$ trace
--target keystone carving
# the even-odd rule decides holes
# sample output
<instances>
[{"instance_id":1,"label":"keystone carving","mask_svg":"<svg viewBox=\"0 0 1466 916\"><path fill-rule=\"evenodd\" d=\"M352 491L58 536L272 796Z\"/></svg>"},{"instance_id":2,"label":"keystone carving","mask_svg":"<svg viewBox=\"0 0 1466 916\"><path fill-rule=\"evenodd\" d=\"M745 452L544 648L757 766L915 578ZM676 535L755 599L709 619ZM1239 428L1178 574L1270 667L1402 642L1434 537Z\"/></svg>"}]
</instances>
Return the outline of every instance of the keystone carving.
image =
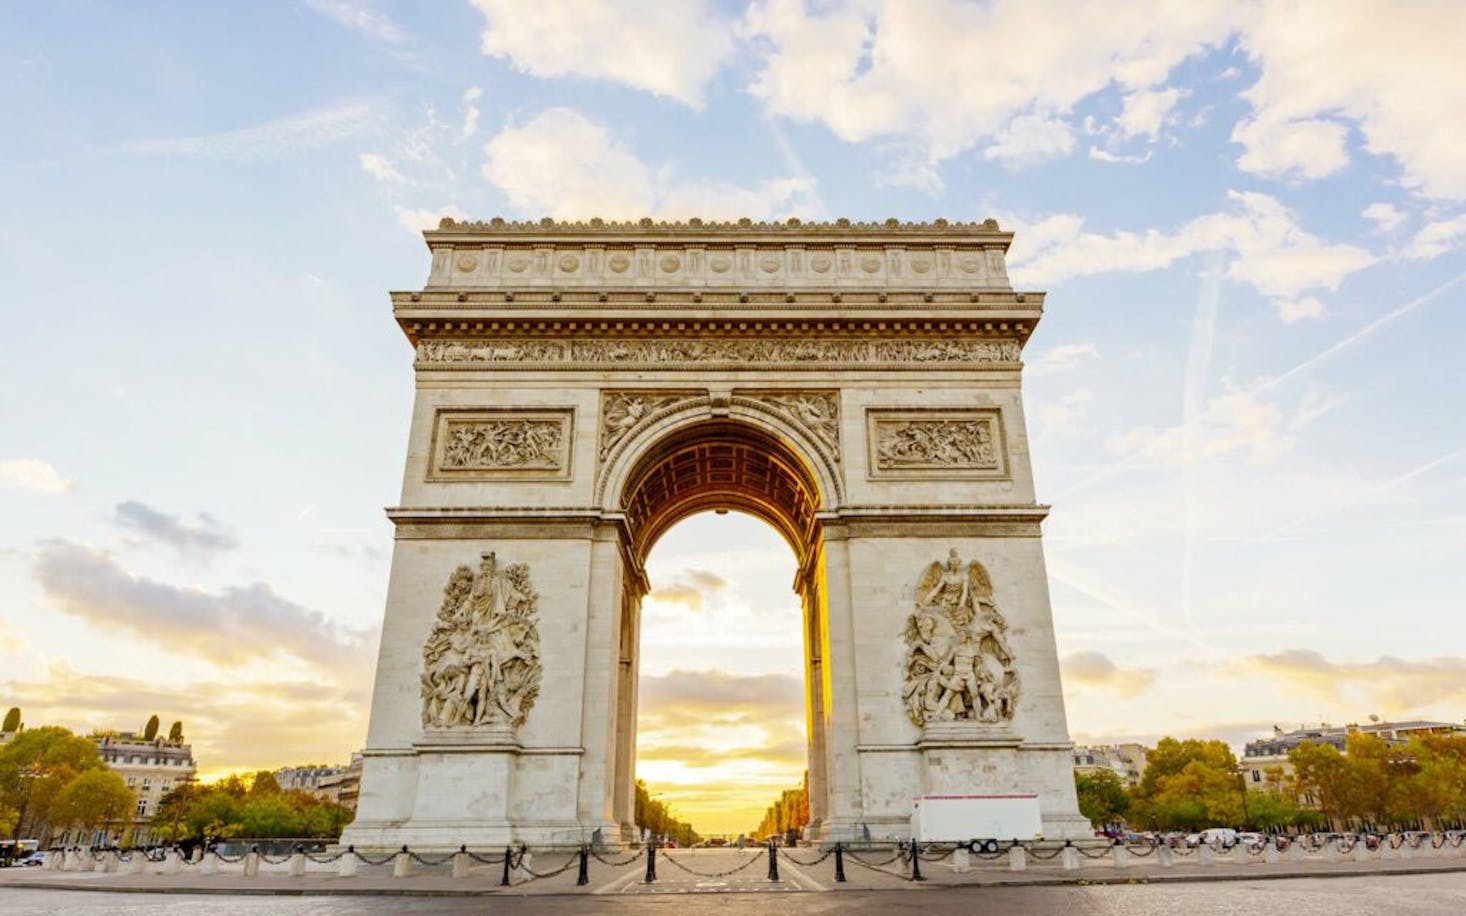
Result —
<instances>
[{"instance_id":1,"label":"keystone carving","mask_svg":"<svg viewBox=\"0 0 1466 916\"><path fill-rule=\"evenodd\" d=\"M500 570L494 552L483 553L477 574L469 565L461 565L450 575L434 626L424 646L421 691L423 728L454 728L470 726L518 727L522 724L536 699L542 674L537 623L537 600L526 564L511 564Z\"/></svg>"},{"instance_id":2,"label":"keystone carving","mask_svg":"<svg viewBox=\"0 0 1466 916\"><path fill-rule=\"evenodd\" d=\"M907 646L904 697L908 716L917 726L958 721L996 724L1012 720L1021 687L1007 640L1007 625L994 603L991 581L985 569L975 560L964 565L954 548L945 564L934 562L925 570L915 592L915 612L908 617L904 633Z\"/></svg>"}]
</instances>

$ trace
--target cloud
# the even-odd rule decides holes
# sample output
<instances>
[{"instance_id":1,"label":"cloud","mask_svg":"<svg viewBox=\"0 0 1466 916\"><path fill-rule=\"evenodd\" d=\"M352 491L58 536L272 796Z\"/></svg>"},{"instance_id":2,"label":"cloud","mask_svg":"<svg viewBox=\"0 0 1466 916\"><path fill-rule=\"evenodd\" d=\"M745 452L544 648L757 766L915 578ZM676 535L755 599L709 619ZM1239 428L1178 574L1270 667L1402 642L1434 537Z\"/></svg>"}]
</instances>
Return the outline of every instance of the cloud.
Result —
<instances>
[{"instance_id":1,"label":"cloud","mask_svg":"<svg viewBox=\"0 0 1466 916\"><path fill-rule=\"evenodd\" d=\"M1152 151L1148 150L1142 155L1125 155L1112 153L1097 146L1089 146L1088 157L1093 160L1115 164L1142 164L1148 162L1152 157Z\"/></svg>"},{"instance_id":2,"label":"cloud","mask_svg":"<svg viewBox=\"0 0 1466 916\"><path fill-rule=\"evenodd\" d=\"M62 539L43 543L33 569L34 579L53 605L99 629L130 632L176 654L197 657L235 669L284 655L313 669L339 670L361 664L368 649L368 634L342 629L321 614L282 598L266 583L227 587L217 592L175 586L129 573L104 551Z\"/></svg>"},{"instance_id":3,"label":"cloud","mask_svg":"<svg viewBox=\"0 0 1466 916\"><path fill-rule=\"evenodd\" d=\"M803 716L804 686L801 679L793 675L775 673L751 675L739 675L716 670L686 670L678 669L659 676L643 676L640 681L639 700L643 711L652 712L669 709L684 711L707 711L718 710L735 713L764 708L795 710Z\"/></svg>"},{"instance_id":4,"label":"cloud","mask_svg":"<svg viewBox=\"0 0 1466 916\"><path fill-rule=\"evenodd\" d=\"M1322 318L1325 313L1325 307L1321 301L1313 297L1306 297L1298 300L1290 301L1283 300L1276 303L1280 317L1285 324L1293 324L1303 320Z\"/></svg>"},{"instance_id":5,"label":"cloud","mask_svg":"<svg viewBox=\"0 0 1466 916\"><path fill-rule=\"evenodd\" d=\"M469 218L461 208L451 204L436 208L408 208L398 205L394 206L399 223L415 235L429 229L437 229L443 217L451 217L457 220L465 220Z\"/></svg>"},{"instance_id":6,"label":"cloud","mask_svg":"<svg viewBox=\"0 0 1466 916\"><path fill-rule=\"evenodd\" d=\"M361 153L358 158L362 169L373 178L382 183L392 185L406 185L411 182L384 156L376 153Z\"/></svg>"},{"instance_id":7,"label":"cloud","mask_svg":"<svg viewBox=\"0 0 1466 916\"><path fill-rule=\"evenodd\" d=\"M460 135L460 140L467 140L476 133L480 115L480 110L474 103L484 94L481 87L474 86L465 90L462 97L463 107L463 120Z\"/></svg>"},{"instance_id":8,"label":"cloud","mask_svg":"<svg viewBox=\"0 0 1466 916\"><path fill-rule=\"evenodd\" d=\"M1191 422L1169 427L1143 427L1110 437L1105 446L1114 452L1137 455L1145 460L1168 466L1183 466L1205 462L1240 452L1249 464L1260 465L1272 463L1296 444L1296 426L1278 405L1264 400L1248 390L1231 390L1212 398Z\"/></svg>"},{"instance_id":9,"label":"cloud","mask_svg":"<svg viewBox=\"0 0 1466 916\"><path fill-rule=\"evenodd\" d=\"M710 3L700 0L669 3L662 0L560 0L556 2L527 3L516 0L472 0L487 22L480 41L483 53L508 59L516 69L539 78L576 77L612 81L701 108L706 87L733 51L732 24L720 17Z\"/></svg>"},{"instance_id":10,"label":"cloud","mask_svg":"<svg viewBox=\"0 0 1466 916\"><path fill-rule=\"evenodd\" d=\"M1052 4L1005 2L979 4L942 0L914 4L905 0L859 0L819 4L815 10L798 0L768 0L752 4L740 30L759 60L749 89L773 114L820 123L851 144L900 137L913 137L929 162L935 163L987 142L996 141L994 157L1021 162L1009 153L1022 149L1053 155L1069 152L1063 121L1078 102L1115 84L1130 94L1158 88L1177 63L1227 39L1236 15L1230 4L1197 2L1157 9L1100 2ZM1130 122L1140 131L1167 101L1162 90L1154 98L1136 99Z\"/></svg>"},{"instance_id":11,"label":"cloud","mask_svg":"<svg viewBox=\"0 0 1466 916\"><path fill-rule=\"evenodd\" d=\"M1025 372L1028 376L1057 374L1072 371L1087 361L1098 357L1098 351L1095 344L1087 342L1056 345L1025 364Z\"/></svg>"},{"instance_id":12,"label":"cloud","mask_svg":"<svg viewBox=\"0 0 1466 916\"><path fill-rule=\"evenodd\" d=\"M1155 681L1155 671L1147 668L1122 669L1103 653L1090 650L1071 652L1063 658L1061 663L1062 675L1066 682L1104 691L1124 697L1133 697L1150 689Z\"/></svg>"},{"instance_id":13,"label":"cloud","mask_svg":"<svg viewBox=\"0 0 1466 916\"><path fill-rule=\"evenodd\" d=\"M1275 198L1261 193L1228 191L1232 210L1201 215L1172 231L1150 229L1140 232L1121 230L1105 234L1084 231L1084 218L1076 214L1055 214L1026 224L1019 219L1009 263L1011 273L1024 284L1053 285L1072 278L1112 272L1143 272L1167 268L1183 260L1200 254L1221 254L1226 257L1226 276L1271 298L1284 318L1309 317L1310 305L1299 306L1307 292L1336 289L1344 279L1378 261L1375 255L1354 245L1328 242L1303 230L1294 213Z\"/></svg>"},{"instance_id":14,"label":"cloud","mask_svg":"<svg viewBox=\"0 0 1466 916\"><path fill-rule=\"evenodd\" d=\"M1030 165L1050 159L1059 158L1073 151L1075 142L1072 130L1066 123L1050 115L1031 114L1014 117L994 136L994 143L982 151L984 158L1016 166Z\"/></svg>"},{"instance_id":15,"label":"cloud","mask_svg":"<svg viewBox=\"0 0 1466 916\"><path fill-rule=\"evenodd\" d=\"M73 491L76 487L75 483L61 474L54 466L44 460L33 458L18 458L0 462L0 484L14 488L49 494L63 494Z\"/></svg>"},{"instance_id":16,"label":"cloud","mask_svg":"<svg viewBox=\"0 0 1466 916\"><path fill-rule=\"evenodd\" d=\"M1433 706L1459 708L1466 703L1466 658L1451 656L1411 661L1384 655L1373 661L1335 662L1315 650L1294 648L1272 653L1249 656L1235 667L1234 674L1245 677L1259 674L1281 680L1317 698L1348 707L1362 700L1376 704L1381 712L1392 714L1418 714L1419 710Z\"/></svg>"},{"instance_id":17,"label":"cloud","mask_svg":"<svg viewBox=\"0 0 1466 916\"><path fill-rule=\"evenodd\" d=\"M10 698L8 704L22 706L29 724L59 724L85 734L95 729L135 729L155 713L166 723L180 719L202 773L207 777L237 771L272 769L283 764L320 760L344 761L363 743L370 698L366 686L371 670L367 662L338 682L313 677L302 681L259 680L246 677L217 681L167 681L163 668L143 679L78 671L65 663L51 664L41 679L0 681L0 694Z\"/></svg>"},{"instance_id":18,"label":"cloud","mask_svg":"<svg viewBox=\"0 0 1466 916\"><path fill-rule=\"evenodd\" d=\"M375 40L391 44L402 43L407 39L406 33L388 16L369 3L358 0L306 0L306 5L315 12L345 27L361 33Z\"/></svg>"},{"instance_id":19,"label":"cloud","mask_svg":"<svg viewBox=\"0 0 1466 916\"><path fill-rule=\"evenodd\" d=\"M1380 231L1387 233L1392 232L1405 222L1407 216L1391 203L1383 202L1377 202L1369 205L1361 211L1361 216L1372 221Z\"/></svg>"},{"instance_id":20,"label":"cloud","mask_svg":"<svg viewBox=\"0 0 1466 916\"><path fill-rule=\"evenodd\" d=\"M1279 176L1311 178L1334 173L1347 163L1346 141L1350 127L1358 130L1369 153L1393 157L1401 165L1404 186L1432 198L1466 200L1466 159L1459 154L1466 141L1466 94L1459 91L1461 35L1466 34L1466 5L1451 3L1406 5L1366 2L1344 4L1314 0L1300 3L1266 4L1248 17L1239 44L1260 70L1257 82L1242 94L1253 107L1252 117L1238 125L1232 138L1245 147L1237 163L1244 170Z\"/></svg>"},{"instance_id":21,"label":"cloud","mask_svg":"<svg viewBox=\"0 0 1466 916\"><path fill-rule=\"evenodd\" d=\"M1129 93L1124 98L1122 112L1116 119L1116 126L1122 139L1132 139L1138 137L1155 140L1180 100L1189 95L1187 91L1175 88L1161 90L1141 90Z\"/></svg>"},{"instance_id":22,"label":"cloud","mask_svg":"<svg viewBox=\"0 0 1466 916\"><path fill-rule=\"evenodd\" d=\"M297 154L321 148L362 135L373 126L376 116L374 105L364 100L351 100L286 116L248 127L190 136L138 140L122 144L119 152L146 155L190 155L223 159L248 159Z\"/></svg>"},{"instance_id":23,"label":"cloud","mask_svg":"<svg viewBox=\"0 0 1466 916\"><path fill-rule=\"evenodd\" d=\"M239 548L239 542L232 532L216 519L204 513L199 513L194 521L185 521L176 516L164 513L137 501L124 501L115 507L114 522L131 533L172 546L184 554L199 554L231 550Z\"/></svg>"},{"instance_id":24,"label":"cloud","mask_svg":"<svg viewBox=\"0 0 1466 916\"><path fill-rule=\"evenodd\" d=\"M1466 243L1466 214L1451 219L1431 221L1417 232L1404 253L1405 258L1415 260L1426 260L1434 258L1460 247Z\"/></svg>"},{"instance_id":25,"label":"cloud","mask_svg":"<svg viewBox=\"0 0 1466 916\"><path fill-rule=\"evenodd\" d=\"M807 196L815 188L812 179L797 177L772 180L751 188L715 182L683 184L672 179L669 167L655 169L645 164L602 124L573 109L552 107L523 125L506 127L487 144L483 175L507 195L512 205L520 211L563 218L631 218L650 215L672 218L693 216L770 218L807 204Z\"/></svg>"}]
</instances>

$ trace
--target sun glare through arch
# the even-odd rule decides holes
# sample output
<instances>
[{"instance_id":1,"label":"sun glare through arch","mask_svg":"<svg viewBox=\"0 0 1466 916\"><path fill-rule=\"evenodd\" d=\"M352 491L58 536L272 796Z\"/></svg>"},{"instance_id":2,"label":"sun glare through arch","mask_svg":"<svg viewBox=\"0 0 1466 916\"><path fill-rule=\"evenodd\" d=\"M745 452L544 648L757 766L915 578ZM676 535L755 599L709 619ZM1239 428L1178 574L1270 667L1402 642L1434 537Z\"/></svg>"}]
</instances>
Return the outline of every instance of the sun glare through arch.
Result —
<instances>
[{"instance_id":1,"label":"sun glare through arch","mask_svg":"<svg viewBox=\"0 0 1466 916\"><path fill-rule=\"evenodd\" d=\"M676 522L653 546L646 564L651 587L642 608L636 763L636 777L702 835L748 833L758 822L764 810L782 791L799 785L807 764L806 719L801 604L794 587L797 565L791 546L770 524L743 512L701 512Z\"/></svg>"}]
</instances>

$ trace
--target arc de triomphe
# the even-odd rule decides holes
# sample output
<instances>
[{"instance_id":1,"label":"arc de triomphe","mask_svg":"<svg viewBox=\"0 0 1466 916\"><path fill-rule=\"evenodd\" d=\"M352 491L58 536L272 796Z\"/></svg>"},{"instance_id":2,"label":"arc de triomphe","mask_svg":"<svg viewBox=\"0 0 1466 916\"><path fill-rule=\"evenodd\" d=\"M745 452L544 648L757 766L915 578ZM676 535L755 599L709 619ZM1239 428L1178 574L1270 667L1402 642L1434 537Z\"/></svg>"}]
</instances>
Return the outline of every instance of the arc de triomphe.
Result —
<instances>
[{"instance_id":1,"label":"arc de triomphe","mask_svg":"<svg viewBox=\"0 0 1466 916\"><path fill-rule=\"evenodd\" d=\"M425 289L392 294L395 318L415 348L416 392L400 506L389 510L396 536L357 817L341 840L361 847L437 848L580 841L597 829L612 842L632 831L640 604L650 588L643 563L659 536L684 516L707 509L738 509L770 522L795 552L802 601L812 829L822 839L907 833L914 794L1038 794L1048 838L1089 834L1077 810L1041 541L1020 389L1022 349L1042 314L1043 294L1012 291L1004 259L1011 237L994 223L619 223L444 222L425 236L432 262Z\"/></svg>"}]
</instances>

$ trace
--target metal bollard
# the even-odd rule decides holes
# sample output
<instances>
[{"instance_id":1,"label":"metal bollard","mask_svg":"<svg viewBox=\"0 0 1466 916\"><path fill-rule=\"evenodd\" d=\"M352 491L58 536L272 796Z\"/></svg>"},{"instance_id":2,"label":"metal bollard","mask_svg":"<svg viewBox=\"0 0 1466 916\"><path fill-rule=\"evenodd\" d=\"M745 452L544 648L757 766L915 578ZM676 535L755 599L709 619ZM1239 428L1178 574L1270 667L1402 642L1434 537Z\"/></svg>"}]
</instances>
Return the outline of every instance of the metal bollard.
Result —
<instances>
[{"instance_id":1,"label":"metal bollard","mask_svg":"<svg viewBox=\"0 0 1466 916\"><path fill-rule=\"evenodd\" d=\"M338 876L345 878L355 877L358 866L358 859L353 845L349 845L338 861Z\"/></svg>"},{"instance_id":2,"label":"metal bollard","mask_svg":"<svg viewBox=\"0 0 1466 916\"><path fill-rule=\"evenodd\" d=\"M511 886L511 870L513 867L513 852L512 847L505 846L503 868L500 886Z\"/></svg>"},{"instance_id":3,"label":"metal bollard","mask_svg":"<svg viewBox=\"0 0 1466 916\"><path fill-rule=\"evenodd\" d=\"M454 856L452 866L452 878L457 879L467 878L469 875L470 860L466 850L466 844L460 846L460 848Z\"/></svg>"},{"instance_id":4,"label":"metal bollard","mask_svg":"<svg viewBox=\"0 0 1466 916\"><path fill-rule=\"evenodd\" d=\"M1022 871L1026 870L1028 857L1026 848L1016 842L1009 848L1009 869L1012 871Z\"/></svg>"},{"instance_id":5,"label":"metal bollard","mask_svg":"<svg viewBox=\"0 0 1466 916\"><path fill-rule=\"evenodd\" d=\"M838 883L844 883L847 881L844 868L843 844L837 843L834 852L835 862L834 881Z\"/></svg>"},{"instance_id":6,"label":"metal bollard","mask_svg":"<svg viewBox=\"0 0 1466 916\"><path fill-rule=\"evenodd\" d=\"M406 878L411 876L412 872L412 865L409 851L407 846L403 845L400 851L394 858L393 873L393 878Z\"/></svg>"},{"instance_id":7,"label":"metal bollard","mask_svg":"<svg viewBox=\"0 0 1466 916\"><path fill-rule=\"evenodd\" d=\"M772 839L768 842L768 873L767 877L769 881L774 882L780 881L778 866L778 858L777 847Z\"/></svg>"},{"instance_id":8,"label":"metal bollard","mask_svg":"<svg viewBox=\"0 0 1466 916\"><path fill-rule=\"evenodd\" d=\"M656 861L656 845L655 841L649 841L647 848L647 862L644 879L644 883L648 884L655 883L657 879L655 863Z\"/></svg>"},{"instance_id":9,"label":"metal bollard","mask_svg":"<svg viewBox=\"0 0 1466 916\"><path fill-rule=\"evenodd\" d=\"M916 841L912 839L911 844L911 875L910 880L914 882L921 882L927 880L921 873L919 847Z\"/></svg>"},{"instance_id":10,"label":"metal bollard","mask_svg":"<svg viewBox=\"0 0 1466 916\"><path fill-rule=\"evenodd\" d=\"M576 883L577 886L586 886L589 882L588 868L589 858L589 848L583 845L580 849L579 858L579 865Z\"/></svg>"}]
</instances>

